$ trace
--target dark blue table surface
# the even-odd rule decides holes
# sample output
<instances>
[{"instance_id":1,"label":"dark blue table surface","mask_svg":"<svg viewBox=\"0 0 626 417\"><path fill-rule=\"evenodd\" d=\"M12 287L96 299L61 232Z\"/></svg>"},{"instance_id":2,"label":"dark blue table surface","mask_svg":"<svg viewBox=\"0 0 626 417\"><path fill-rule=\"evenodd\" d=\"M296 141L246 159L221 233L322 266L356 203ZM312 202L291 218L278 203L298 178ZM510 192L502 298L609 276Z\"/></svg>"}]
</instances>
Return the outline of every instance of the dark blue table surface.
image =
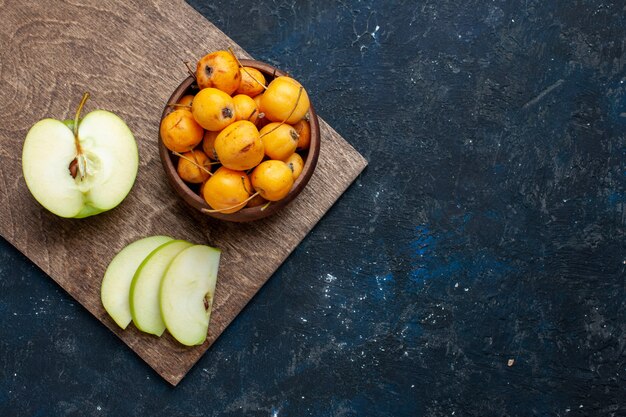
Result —
<instances>
[{"instance_id":1,"label":"dark blue table surface","mask_svg":"<svg viewBox=\"0 0 626 417\"><path fill-rule=\"evenodd\" d=\"M176 389L169 386L108 330L4 240L0 244L0 416L531 416L626 416L625 226L626 222L626 11L621 1L357 1L191 1L192 5L255 57L287 70L307 87L319 113L368 159L370 165Z\"/></svg>"}]
</instances>

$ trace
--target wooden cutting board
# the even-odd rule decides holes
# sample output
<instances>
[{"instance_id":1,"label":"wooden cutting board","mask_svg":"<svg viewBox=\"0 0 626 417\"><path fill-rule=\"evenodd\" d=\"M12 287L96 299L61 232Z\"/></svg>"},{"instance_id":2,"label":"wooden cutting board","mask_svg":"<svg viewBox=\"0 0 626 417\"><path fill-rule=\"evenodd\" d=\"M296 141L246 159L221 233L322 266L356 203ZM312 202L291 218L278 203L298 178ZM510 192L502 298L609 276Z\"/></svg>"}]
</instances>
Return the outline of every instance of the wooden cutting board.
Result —
<instances>
[{"instance_id":1,"label":"wooden cutting board","mask_svg":"<svg viewBox=\"0 0 626 417\"><path fill-rule=\"evenodd\" d=\"M309 184L298 198L278 215L262 221L246 224L220 222L200 215L185 206L167 185L157 152L158 122L165 100L186 75L180 60L197 59L209 51L232 47L239 56L248 57L234 42L181 0L153 1L90 0L81 2L0 0L0 188L0 233L116 334L167 381L176 385L365 167L366 161L325 122L321 121L322 143L318 166ZM122 204L110 212L82 220L61 219L44 210L29 194L21 173L21 150L23 141L30 126L43 117L70 118L84 90L92 93L86 112L99 108L115 112L126 121L137 139L140 155L140 169L134 188ZM160 234L220 247L223 253L208 340L203 346L184 348L168 335L158 338L140 333L132 325L125 331L120 330L106 314L100 302L99 287L107 264L120 249L137 238Z\"/></svg>"}]
</instances>

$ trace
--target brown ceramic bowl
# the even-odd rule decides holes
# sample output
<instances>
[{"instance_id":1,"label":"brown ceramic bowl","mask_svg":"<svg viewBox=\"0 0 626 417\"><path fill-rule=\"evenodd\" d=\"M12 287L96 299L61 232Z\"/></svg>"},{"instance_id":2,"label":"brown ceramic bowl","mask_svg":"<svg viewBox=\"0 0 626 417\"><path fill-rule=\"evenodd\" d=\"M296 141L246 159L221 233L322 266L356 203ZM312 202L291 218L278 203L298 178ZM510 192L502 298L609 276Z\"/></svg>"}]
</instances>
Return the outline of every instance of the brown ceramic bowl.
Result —
<instances>
[{"instance_id":1,"label":"brown ceramic bowl","mask_svg":"<svg viewBox=\"0 0 626 417\"><path fill-rule=\"evenodd\" d=\"M169 151L164 145L162 139L159 134L159 152L166 176L170 184L179 196L189 205L204 214L218 219L236 222L247 222L267 217L276 213L292 201L305 187L312 175L318 160L320 148L320 138L319 121L312 104L309 111L310 119L311 138L309 150L304 153L300 152L304 161L303 169L288 195L280 201L273 202L266 207L260 206L250 208L246 207L235 213L228 214L220 213L208 213L202 210L211 208L198 193L199 186L186 184L178 175L176 169L178 158ZM178 86L169 99L167 103L177 103L184 95L197 93L198 89L194 78L190 76ZM264 74L268 83L275 77L287 74L268 64L259 61L242 59L242 65L256 68ZM162 114L161 120L174 109L166 104Z\"/></svg>"}]
</instances>

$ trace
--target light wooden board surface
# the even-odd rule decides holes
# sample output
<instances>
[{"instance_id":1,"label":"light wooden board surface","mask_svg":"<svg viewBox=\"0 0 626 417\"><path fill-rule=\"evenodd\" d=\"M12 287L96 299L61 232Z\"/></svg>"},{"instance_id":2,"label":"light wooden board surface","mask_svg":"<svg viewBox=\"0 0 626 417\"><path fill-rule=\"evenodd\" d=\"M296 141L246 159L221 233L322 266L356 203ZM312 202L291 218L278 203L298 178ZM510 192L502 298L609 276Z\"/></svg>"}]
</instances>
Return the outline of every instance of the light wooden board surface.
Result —
<instances>
[{"instance_id":1,"label":"light wooden board surface","mask_svg":"<svg viewBox=\"0 0 626 417\"><path fill-rule=\"evenodd\" d=\"M34 1L0 0L0 188L0 234L22 252L116 334L167 381L176 385L365 167L366 161L325 122L321 121L322 143L318 166L309 184L298 198L278 215L262 221L246 224L221 222L204 217L185 206L167 184L157 152L158 121L166 99L186 75L181 59L194 60L210 51L232 47L239 56L248 57L234 42L181 0L161 1ZM120 206L110 212L82 220L61 219L44 210L29 194L22 176L21 165L21 145L30 126L44 117L71 118L84 90L92 93L86 112L98 108L113 111L126 121L137 139L140 155L140 169L133 190ZM204 345L193 348L182 347L167 334L158 338L140 333L132 325L125 331L119 330L101 306L99 290L102 277L108 263L119 250L136 239L158 233L222 248L223 253L208 339Z\"/></svg>"}]
</instances>

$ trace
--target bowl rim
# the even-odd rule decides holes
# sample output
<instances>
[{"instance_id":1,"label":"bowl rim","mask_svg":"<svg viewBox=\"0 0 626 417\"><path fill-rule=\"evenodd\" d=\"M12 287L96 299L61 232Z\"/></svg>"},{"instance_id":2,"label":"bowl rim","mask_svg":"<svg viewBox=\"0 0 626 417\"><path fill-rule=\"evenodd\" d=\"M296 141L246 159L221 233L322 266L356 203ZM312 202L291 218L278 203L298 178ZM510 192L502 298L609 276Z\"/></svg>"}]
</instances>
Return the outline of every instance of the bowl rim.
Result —
<instances>
[{"instance_id":1,"label":"bowl rim","mask_svg":"<svg viewBox=\"0 0 626 417\"><path fill-rule=\"evenodd\" d=\"M165 147L159 130L158 137L160 158L168 181L176 193L189 205L202 214L218 219L234 222L246 222L261 219L273 215L296 198L308 183L318 162L320 149L320 135L319 120L312 103L309 109L309 122L311 133L310 144L301 175L297 178L287 196L280 200L272 203L263 210L263 206L251 207L245 207L237 212L228 214L222 213L212 213L203 211L203 209L210 209L210 206L179 177L173 161L171 152ZM195 82L195 78L190 75L183 80L170 96L165 105L159 123L174 109L169 103L176 103L190 88ZM258 69L266 76L274 78L280 76L289 76L287 73L265 62L248 59L240 59L241 65Z\"/></svg>"}]
</instances>

